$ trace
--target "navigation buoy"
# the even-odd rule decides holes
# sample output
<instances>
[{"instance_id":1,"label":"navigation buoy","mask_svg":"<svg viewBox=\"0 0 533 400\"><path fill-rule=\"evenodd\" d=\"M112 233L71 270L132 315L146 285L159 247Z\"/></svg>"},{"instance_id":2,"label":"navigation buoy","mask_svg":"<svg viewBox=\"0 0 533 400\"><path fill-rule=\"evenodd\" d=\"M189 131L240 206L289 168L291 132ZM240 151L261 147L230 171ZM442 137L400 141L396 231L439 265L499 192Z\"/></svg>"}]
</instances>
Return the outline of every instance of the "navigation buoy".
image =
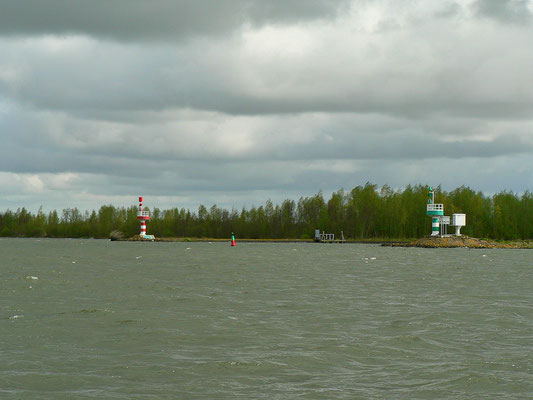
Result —
<instances>
[{"instance_id":1,"label":"navigation buoy","mask_svg":"<svg viewBox=\"0 0 533 400\"><path fill-rule=\"evenodd\" d=\"M235 237L232 231L231 247L232 246L236 246Z\"/></svg>"}]
</instances>

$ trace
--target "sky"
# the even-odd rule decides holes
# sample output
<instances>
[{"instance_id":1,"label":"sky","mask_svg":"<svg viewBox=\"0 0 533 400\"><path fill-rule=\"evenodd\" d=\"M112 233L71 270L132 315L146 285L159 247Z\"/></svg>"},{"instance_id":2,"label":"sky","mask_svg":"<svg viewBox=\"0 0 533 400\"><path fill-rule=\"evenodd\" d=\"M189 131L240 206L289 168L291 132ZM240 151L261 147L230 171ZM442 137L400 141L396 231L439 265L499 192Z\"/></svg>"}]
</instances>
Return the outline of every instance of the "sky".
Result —
<instances>
[{"instance_id":1,"label":"sky","mask_svg":"<svg viewBox=\"0 0 533 400\"><path fill-rule=\"evenodd\" d=\"M410 184L426 184L452 190L463 185L490 195L505 189L520 193L533 188L533 0L46 0L0 0L0 211L25 207L31 211L70 208L96 210L103 205L130 206L142 195L148 207L197 209L200 204L237 209L313 195L321 190L327 200L332 192L370 183L401 189Z\"/></svg>"}]
</instances>

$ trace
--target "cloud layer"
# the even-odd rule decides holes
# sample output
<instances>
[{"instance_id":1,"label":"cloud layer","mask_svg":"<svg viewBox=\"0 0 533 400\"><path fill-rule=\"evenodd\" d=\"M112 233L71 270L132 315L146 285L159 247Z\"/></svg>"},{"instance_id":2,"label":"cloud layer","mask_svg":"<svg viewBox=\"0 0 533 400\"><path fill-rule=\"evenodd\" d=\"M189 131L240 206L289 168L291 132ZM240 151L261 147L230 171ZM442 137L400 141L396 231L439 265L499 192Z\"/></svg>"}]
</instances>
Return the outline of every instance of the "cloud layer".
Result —
<instances>
[{"instance_id":1,"label":"cloud layer","mask_svg":"<svg viewBox=\"0 0 533 400\"><path fill-rule=\"evenodd\" d=\"M533 2L524 0L492 1L418 1L402 4L385 0L342 1L300 0L269 2L246 0L198 1L112 1L22 1L0 1L0 75L0 179L5 190L0 195L0 209L27 206L98 208L103 203L133 204L137 195L144 194L160 207L197 207L199 203L238 207L312 194L321 189L326 193L342 187L349 189L367 181L401 187L411 183L441 184L450 189L464 184L488 193L505 189L517 191L532 190L533 92L529 87L533 61L533 53L528 50L533 32Z\"/></svg>"}]
</instances>

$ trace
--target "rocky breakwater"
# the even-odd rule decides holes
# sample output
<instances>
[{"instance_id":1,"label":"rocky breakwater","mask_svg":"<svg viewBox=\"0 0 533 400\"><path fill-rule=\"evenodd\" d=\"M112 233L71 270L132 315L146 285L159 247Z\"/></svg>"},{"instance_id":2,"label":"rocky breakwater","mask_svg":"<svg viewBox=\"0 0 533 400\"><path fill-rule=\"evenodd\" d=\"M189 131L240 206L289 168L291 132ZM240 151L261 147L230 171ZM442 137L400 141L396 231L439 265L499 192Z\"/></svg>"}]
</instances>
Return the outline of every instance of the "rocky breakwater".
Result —
<instances>
[{"instance_id":1,"label":"rocky breakwater","mask_svg":"<svg viewBox=\"0 0 533 400\"><path fill-rule=\"evenodd\" d=\"M411 242L403 243L391 243L390 246L397 247L411 247L434 248L477 248L481 249L494 248L521 249L533 249L533 243L528 241L499 242L465 236L456 236L438 237L432 236L419 239Z\"/></svg>"}]
</instances>

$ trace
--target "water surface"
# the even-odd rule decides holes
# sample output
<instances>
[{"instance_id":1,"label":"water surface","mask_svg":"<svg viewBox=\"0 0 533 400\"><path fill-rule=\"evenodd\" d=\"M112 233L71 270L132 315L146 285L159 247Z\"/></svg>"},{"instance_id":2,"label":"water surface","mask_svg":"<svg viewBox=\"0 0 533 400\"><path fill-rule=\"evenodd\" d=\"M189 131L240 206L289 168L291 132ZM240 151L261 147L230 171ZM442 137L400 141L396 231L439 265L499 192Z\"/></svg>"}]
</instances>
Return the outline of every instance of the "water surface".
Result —
<instances>
[{"instance_id":1,"label":"water surface","mask_svg":"<svg viewBox=\"0 0 533 400\"><path fill-rule=\"evenodd\" d=\"M533 392L533 250L493 250L386 248L375 245L354 245L238 243L233 249L228 243L138 243L92 240L0 239L0 398L5 399L342 399L468 399L527 399Z\"/></svg>"}]
</instances>

